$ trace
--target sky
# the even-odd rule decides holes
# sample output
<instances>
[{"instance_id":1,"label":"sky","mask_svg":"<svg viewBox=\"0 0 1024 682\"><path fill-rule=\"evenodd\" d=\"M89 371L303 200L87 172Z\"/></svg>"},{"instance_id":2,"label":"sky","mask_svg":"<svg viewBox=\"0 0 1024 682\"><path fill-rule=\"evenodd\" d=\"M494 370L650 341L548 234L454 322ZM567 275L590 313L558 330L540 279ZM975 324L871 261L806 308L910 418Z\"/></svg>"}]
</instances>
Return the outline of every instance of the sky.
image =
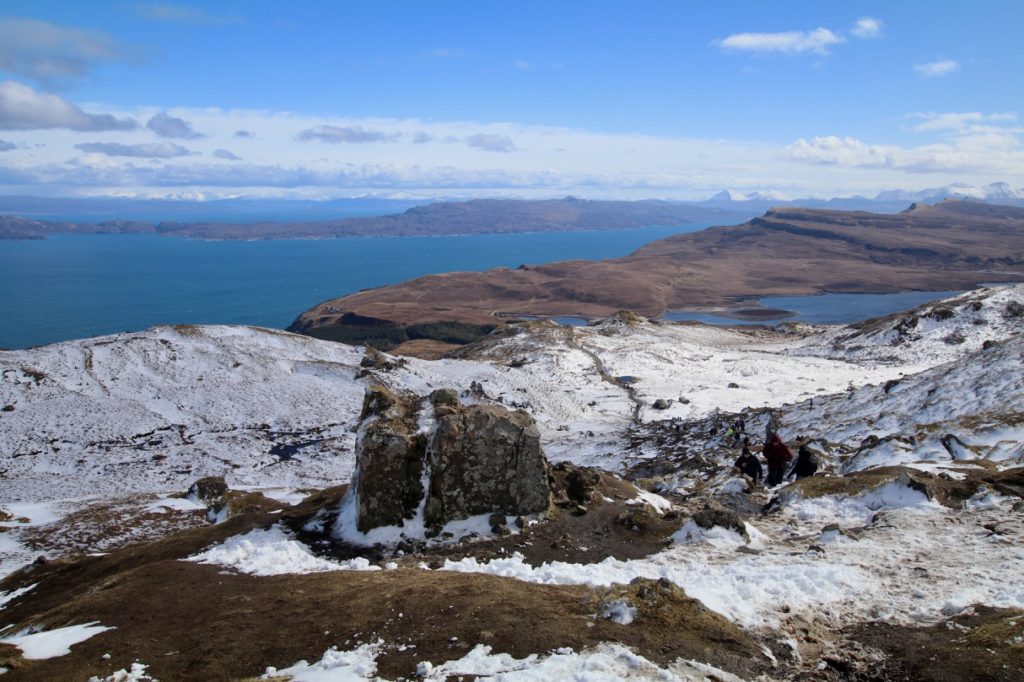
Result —
<instances>
[{"instance_id":1,"label":"sky","mask_svg":"<svg viewBox=\"0 0 1024 682\"><path fill-rule=\"evenodd\" d=\"M892 189L916 190L959 182L980 185L1000 181L1024 188L1024 50L1019 47L1024 5L1020 0L867 2L589 1L542 2L230 1L191 4L118 1L1 0L0 5L0 193L45 196L342 198L356 196L430 198L484 196L704 199L723 189L787 197L869 195Z\"/></svg>"}]
</instances>

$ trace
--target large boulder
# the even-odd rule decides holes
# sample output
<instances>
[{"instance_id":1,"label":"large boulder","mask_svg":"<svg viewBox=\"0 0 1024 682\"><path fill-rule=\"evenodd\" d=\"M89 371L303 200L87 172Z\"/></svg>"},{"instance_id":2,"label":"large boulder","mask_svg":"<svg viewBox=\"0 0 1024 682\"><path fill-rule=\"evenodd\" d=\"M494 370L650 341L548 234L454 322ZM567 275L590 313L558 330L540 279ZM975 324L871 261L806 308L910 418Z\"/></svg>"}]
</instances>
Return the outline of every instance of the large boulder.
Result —
<instances>
[{"instance_id":1,"label":"large boulder","mask_svg":"<svg viewBox=\"0 0 1024 682\"><path fill-rule=\"evenodd\" d=\"M414 515L423 496L422 476L426 438L419 431L415 416L417 406L414 402L397 395L383 385L374 385L366 389L356 447L356 473L352 484L356 492L358 528L362 533L379 526L401 525L402 521Z\"/></svg>"},{"instance_id":2,"label":"large boulder","mask_svg":"<svg viewBox=\"0 0 1024 682\"><path fill-rule=\"evenodd\" d=\"M437 525L479 514L502 513L509 515L533 514L547 510L550 500L547 462L541 447L539 433L532 417L521 411L510 412L502 406L476 405L462 408L439 418L428 448L430 464L430 487L425 519L428 525Z\"/></svg>"},{"instance_id":3,"label":"large boulder","mask_svg":"<svg viewBox=\"0 0 1024 682\"><path fill-rule=\"evenodd\" d=\"M479 514L523 515L547 511L550 501L547 464L534 420L525 413L491 405L462 406L454 390L435 390L427 404L415 398L400 396L378 384L367 389L356 446L356 472L351 486L356 505L356 527L364 533L376 527L400 525L423 509L425 525L434 527Z\"/></svg>"}]
</instances>

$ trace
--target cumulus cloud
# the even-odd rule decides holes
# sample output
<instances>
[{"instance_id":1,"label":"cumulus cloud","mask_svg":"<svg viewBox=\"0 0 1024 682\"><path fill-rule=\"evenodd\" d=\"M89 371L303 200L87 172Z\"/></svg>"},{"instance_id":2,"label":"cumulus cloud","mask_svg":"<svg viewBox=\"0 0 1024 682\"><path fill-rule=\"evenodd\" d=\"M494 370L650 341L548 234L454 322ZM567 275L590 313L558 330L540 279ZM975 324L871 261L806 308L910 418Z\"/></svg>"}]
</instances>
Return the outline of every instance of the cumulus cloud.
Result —
<instances>
[{"instance_id":1,"label":"cumulus cloud","mask_svg":"<svg viewBox=\"0 0 1024 682\"><path fill-rule=\"evenodd\" d=\"M956 72L960 69L960 63L955 60L945 59L927 63L914 65L914 70L926 77L943 77Z\"/></svg>"},{"instance_id":2,"label":"cumulus cloud","mask_svg":"<svg viewBox=\"0 0 1024 682\"><path fill-rule=\"evenodd\" d=\"M238 138L247 139L253 138L255 136L252 132L245 130L236 130L234 133L234 137Z\"/></svg>"},{"instance_id":3,"label":"cumulus cloud","mask_svg":"<svg viewBox=\"0 0 1024 682\"><path fill-rule=\"evenodd\" d=\"M17 74L50 84L65 78L83 76L98 62L123 58L123 50L112 37L104 32L59 26L45 21L30 19L0 19L0 70Z\"/></svg>"},{"instance_id":4,"label":"cumulus cloud","mask_svg":"<svg viewBox=\"0 0 1024 682\"><path fill-rule=\"evenodd\" d=\"M725 51L742 51L760 53L800 54L805 53L828 54L828 47L845 42L841 36L828 29L819 27L811 31L794 31L771 33L740 33L731 35L719 41L719 46Z\"/></svg>"},{"instance_id":5,"label":"cumulus cloud","mask_svg":"<svg viewBox=\"0 0 1024 682\"><path fill-rule=\"evenodd\" d=\"M182 119L161 112L152 117L146 125L146 128L160 137L176 139L198 139L204 136L194 131L189 123Z\"/></svg>"},{"instance_id":6,"label":"cumulus cloud","mask_svg":"<svg viewBox=\"0 0 1024 682\"><path fill-rule=\"evenodd\" d=\"M226 160L233 161L241 161L242 159L235 154L228 150L224 149L216 149L213 153L214 157Z\"/></svg>"},{"instance_id":7,"label":"cumulus cloud","mask_svg":"<svg viewBox=\"0 0 1024 682\"><path fill-rule=\"evenodd\" d=\"M358 144L393 141L398 138L398 134L388 134L380 131L365 129L361 126L342 127L330 125L322 125L315 128L303 130L296 136L299 141L319 141L334 144L349 143Z\"/></svg>"},{"instance_id":8,"label":"cumulus cloud","mask_svg":"<svg viewBox=\"0 0 1024 682\"><path fill-rule=\"evenodd\" d=\"M814 165L854 168L889 169L920 173L954 172L959 173L1018 173L1024 162L1024 152L1021 148L1019 134L1008 130L961 135L941 143L910 147L869 144L852 137L827 136L798 140L787 148L790 159Z\"/></svg>"},{"instance_id":9,"label":"cumulus cloud","mask_svg":"<svg viewBox=\"0 0 1024 682\"><path fill-rule=\"evenodd\" d=\"M26 130L63 128L78 131L122 131L138 129L139 125L135 120L127 118L118 119L108 114L88 114L72 103L57 95L41 93L22 83L15 81L0 82L0 129Z\"/></svg>"},{"instance_id":10,"label":"cumulus cloud","mask_svg":"<svg viewBox=\"0 0 1024 682\"><path fill-rule=\"evenodd\" d=\"M12 151L18 146L13 143L4 140L0 140L0 152Z\"/></svg>"},{"instance_id":11,"label":"cumulus cloud","mask_svg":"<svg viewBox=\"0 0 1024 682\"><path fill-rule=\"evenodd\" d=\"M465 143L471 147L494 152L509 152L517 150L516 146L511 138L505 135L485 133L479 133L465 137Z\"/></svg>"},{"instance_id":12,"label":"cumulus cloud","mask_svg":"<svg viewBox=\"0 0 1024 682\"><path fill-rule=\"evenodd\" d=\"M75 145L77 149L89 153L97 153L115 157L128 157L162 159L166 159L192 155L194 153L183 147L167 142L159 143L135 144L107 143L83 143Z\"/></svg>"},{"instance_id":13,"label":"cumulus cloud","mask_svg":"<svg viewBox=\"0 0 1024 682\"><path fill-rule=\"evenodd\" d=\"M882 34L883 22L878 19L870 17L862 17L856 21L851 33L856 37L860 39L880 38Z\"/></svg>"}]
</instances>

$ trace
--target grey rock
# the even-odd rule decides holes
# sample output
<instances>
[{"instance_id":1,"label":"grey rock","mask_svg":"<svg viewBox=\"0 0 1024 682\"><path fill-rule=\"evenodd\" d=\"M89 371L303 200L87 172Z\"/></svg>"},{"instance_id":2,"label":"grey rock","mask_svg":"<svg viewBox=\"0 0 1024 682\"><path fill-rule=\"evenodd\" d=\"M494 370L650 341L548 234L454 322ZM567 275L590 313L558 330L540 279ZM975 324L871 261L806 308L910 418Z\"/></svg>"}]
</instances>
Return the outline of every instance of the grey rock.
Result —
<instances>
[{"instance_id":1,"label":"grey rock","mask_svg":"<svg viewBox=\"0 0 1024 682\"><path fill-rule=\"evenodd\" d=\"M436 390L429 396L435 422L433 433L421 433L418 418L420 401L410 396L400 396L380 384L366 389L356 450L356 473L352 484L357 506L357 527L362 533L379 526L397 525L414 516L422 503L430 537L437 534L446 522L479 514L491 514L507 532L506 517L546 512L551 502L547 464L536 425L529 415L494 405L461 406L457 392L447 389Z\"/></svg>"},{"instance_id":2,"label":"grey rock","mask_svg":"<svg viewBox=\"0 0 1024 682\"><path fill-rule=\"evenodd\" d=\"M510 516L546 512L550 503L550 489L548 485L548 465L540 444L539 432L533 419L522 411L511 412L497 405L461 407L457 412L440 417L429 444L431 474L429 496L439 501L439 506L428 510L427 523L442 523L479 514L499 512Z\"/></svg>"},{"instance_id":3,"label":"grey rock","mask_svg":"<svg viewBox=\"0 0 1024 682\"><path fill-rule=\"evenodd\" d=\"M207 504L221 501L229 490L224 478L219 476L213 477L205 477L194 482L189 488L187 494L200 500Z\"/></svg>"},{"instance_id":4,"label":"grey rock","mask_svg":"<svg viewBox=\"0 0 1024 682\"><path fill-rule=\"evenodd\" d=\"M418 432L414 405L379 384L368 388L364 400L356 452L357 475L353 484L357 491L358 513L358 528L362 533L379 526L398 525L405 519L414 515L424 492L421 481L425 440Z\"/></svg>"}]
</instances>

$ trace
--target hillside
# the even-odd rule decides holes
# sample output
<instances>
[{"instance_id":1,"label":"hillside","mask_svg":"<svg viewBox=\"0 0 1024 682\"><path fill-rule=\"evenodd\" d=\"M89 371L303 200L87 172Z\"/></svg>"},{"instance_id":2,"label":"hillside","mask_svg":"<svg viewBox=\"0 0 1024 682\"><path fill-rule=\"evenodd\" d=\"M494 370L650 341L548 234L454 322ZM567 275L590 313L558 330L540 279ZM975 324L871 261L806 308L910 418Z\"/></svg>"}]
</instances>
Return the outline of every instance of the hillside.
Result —
<instances>
[{"instance_id":1,"label":"hillside","mask_svg":"<svg viewBox=\"0 0 1024 682\"><path fill-rule=\"evenodd\" d=\"M330 679L350 675L441 680L450 675L506 675L507 680L582 675L668 680L931 679L939 657L950 679L1019 680L1022 665L1024 440L1023 431L1024 285L979 290L900 314L843 327L721 328L649 321L624 313L580 329L539 322L515 324L440 361L398 358L272 330L230 327L170 327L0 354L0 517L0 652L9 679ZM453 386L462 404L519 408L537 420L541 443L553 463L552 481L588 480L593 491L499 533L470 518L455 543L394 530L395 543L357 549L318 534L353 476L363 392L375 383L412 397ZM818 474L773 488L753 486L730 468L739 448L728 428L741 416L755 451L769 419L790 444L805 443L818 455ZM222 475L230 487L225 507L185 490L198 477Z\"/></svg>"},{"instance_id":2,"label":"hillside","mask_svg":"<svg viewBox=\"0 0 1024 682\"><path fill-rule=\"evenodd\" d=\"M475 273L449 273L424 277L327 301L298 316L291 330L340 340L366 333L374 325L386 333L395 326L453 321L473 325L493 325L506 315L574 315L600 318L624 309L655 317L669 310L725 307L767 295L801 295L828 292L842 293L964 289L993 281L1020 281L1024 267L1024 209L947 200L935 206L916 205L896 215L792 208L773 210L742 225L713 228L656 241L623 258L596 262L568 261Z\"/></svg>"}]
</instances>

